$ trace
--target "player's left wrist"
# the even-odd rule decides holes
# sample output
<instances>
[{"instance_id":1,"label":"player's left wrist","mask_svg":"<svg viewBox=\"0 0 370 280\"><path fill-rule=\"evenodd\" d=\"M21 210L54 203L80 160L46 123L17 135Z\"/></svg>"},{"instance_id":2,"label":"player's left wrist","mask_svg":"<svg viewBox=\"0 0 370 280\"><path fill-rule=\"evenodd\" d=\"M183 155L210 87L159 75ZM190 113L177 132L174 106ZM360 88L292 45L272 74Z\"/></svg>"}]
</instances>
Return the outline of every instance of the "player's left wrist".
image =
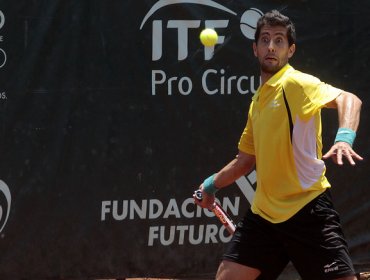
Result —
<instances>
[{"instance_id":1,"label":"player's left wrist","mask_svg":"<svg viewBox=\"0 0 370 280\"><path fill-rule=\"evenodd\" d=\"M349 128L339 128L336 135L334 143L341 142L345 142L349 144L352 148L355 139L356 137L356 132Z\"/></svg>"}]
</instances>

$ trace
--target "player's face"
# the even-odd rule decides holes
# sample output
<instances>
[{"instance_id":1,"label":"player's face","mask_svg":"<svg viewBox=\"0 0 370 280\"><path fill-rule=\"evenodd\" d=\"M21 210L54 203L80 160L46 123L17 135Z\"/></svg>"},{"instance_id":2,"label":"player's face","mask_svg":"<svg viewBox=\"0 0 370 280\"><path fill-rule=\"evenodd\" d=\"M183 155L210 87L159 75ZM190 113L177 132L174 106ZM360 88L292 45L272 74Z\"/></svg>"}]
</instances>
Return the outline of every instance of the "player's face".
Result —
<instances>
[{"instance_id":1,"label":"player's face","mask_svg":"<svg viewBox=\"0 0 370 280\"><path fill-rule=\"evenodd\" d=\"M253 48L255 56L257 57L260 63L261 67L261 71L267 74L273 75L277 72L288 63L289 58L293 56L295 49L295 44L289 45L287 35L287 31L285 27L279 26L263 26L261 30L259 38L257 42L253 44Z\"/></svg>"}]
</instances>

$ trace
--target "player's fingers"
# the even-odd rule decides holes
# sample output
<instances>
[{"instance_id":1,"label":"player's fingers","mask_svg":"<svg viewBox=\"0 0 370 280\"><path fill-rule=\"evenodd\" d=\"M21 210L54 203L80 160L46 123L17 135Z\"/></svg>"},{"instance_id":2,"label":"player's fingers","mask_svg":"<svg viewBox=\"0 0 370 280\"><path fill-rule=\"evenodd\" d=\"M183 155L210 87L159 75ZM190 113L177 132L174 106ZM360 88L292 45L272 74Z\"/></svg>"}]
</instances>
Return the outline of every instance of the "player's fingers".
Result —
<instances>
[{"instance_id":1,"label":"player's fingers","mask_svg":"<svg viewBox=\"0 0 370 280\"><path fill-rule=\"evenodd\" d=\"M343 153L344 155L347 159L351 165L355 165L355 163L352 157L352 153L348 150L343 150Z\"/></svg>"},{"instance_id":2,"label":"player's fingers","mask_svg":"<svg viewBox=\"0 0 370 280\"><path fill-rule=\"evenodd\" d=\"M202 200L201 202L198 198L197 199L195 195L193 195L194 201L195 204L202 208L206 208L205 204Z\"/></svg>"},{"instance_id":3,"label":"player's fingers","mask_svg":"<svg viewBox=\"0 0 370 280\"><path fill-rule=\"evenodd\" d=\"M324 159L332 158L336 157L337 153L337 150L340 148L336 145L335 145L333 146L332 146L326 154L321 157Z\"/></svg>"},{"instance_id":4,"label":"player's fingers","mask_svg":"<svg viewBox=\"0 0 370 280\"><path fill-rule=\"evenodd\" d=\"M334 154L335 149L332 147L327 153L322 156L323 159L327 159L333 156L335 153Z\"/></svg>"},{"instance_id":5,"label":"player's fingers","mask_svg":"<svg viewBox=\"0 0 370 280\"><path fill-rule=\"evenodd\" d=\"M358 160L363 160L363 157L362 157L354 151L352 149L351 153L354 158Z\"/></svg>"},{"instance_id":6,"label":"player's fingers","mask_svg":"<svg viewBox=\"0 0 370 280\"><path fill-rule=\"evenodd\" d=\"M331 157L334 163L339 165L343 165L343 159L344 157L348 160L351 165L355 165L355 160L363 160L363 158L355 152L353 150L347 143L336 143L336 144L332 146L330 150L324 155L322 157L323 159L327 159Z\"/></svg>"},{"instance_id":7,"label":"player's fingers","mask_svg":"<svg viewBox=\"0 0 370 280\"><path fill-rule=\"evenodd\" d=\"M336 154L336 163L339 165L343 165L342 156L342 151L341 149L337 149Z\"/></svg>"},{"instance_id":8,"label":"player's fingers","mask_svg":"<svg viewBox=\"0 0 370 280\"><path fill-rule=\"evenodd\" d=\"M363 158L351 149L347 149L349 150L344 150L343 153L346 157L347 158L351 165L355 165L356 164L354 160L363 160Z\"/></svg>"}]
</instances>

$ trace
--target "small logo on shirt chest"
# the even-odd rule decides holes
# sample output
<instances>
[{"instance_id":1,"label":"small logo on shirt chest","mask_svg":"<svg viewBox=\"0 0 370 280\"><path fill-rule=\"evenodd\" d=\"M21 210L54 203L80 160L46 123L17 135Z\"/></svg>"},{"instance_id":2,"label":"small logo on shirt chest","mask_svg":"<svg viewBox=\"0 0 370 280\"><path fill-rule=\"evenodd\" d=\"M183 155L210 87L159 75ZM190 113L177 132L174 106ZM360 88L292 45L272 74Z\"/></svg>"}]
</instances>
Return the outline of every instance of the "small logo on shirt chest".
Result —
<instances>
[{"instance_id":1,"label":"small logo on shirt chest","mask_svg":"<svg viewBox=\"0 0 370 280\"><path fill-rule=\"evenodd\" d=\"M281 105L278 100L274 100L270 102L269 107L272 108L276 108L280 106Z\"/></svg>"}]
</instances>

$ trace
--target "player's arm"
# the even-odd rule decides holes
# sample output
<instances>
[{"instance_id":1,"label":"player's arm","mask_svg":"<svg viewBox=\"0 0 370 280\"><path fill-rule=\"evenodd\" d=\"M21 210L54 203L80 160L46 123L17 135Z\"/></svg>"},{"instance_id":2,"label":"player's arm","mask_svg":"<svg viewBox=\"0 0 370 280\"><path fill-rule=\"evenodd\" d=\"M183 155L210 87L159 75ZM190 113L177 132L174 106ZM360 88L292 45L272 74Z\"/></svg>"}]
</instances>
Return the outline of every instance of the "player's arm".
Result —
<instances>
[{"instance_id":1,"label":"player's arm","mask_svg":"<svg viewBox=\"0 0 370 280\"><path fill-rule=\"evenodd\" d=\"M351 165L355 165L355 160L362 160L363 158L355 152L352 148L352 144L354 140L359 123L360 119L360 112L362 103L360 99L355 95L351 93L343 91L339 96L329 103L328 102L327 107L332 108L336 108L338 112L339 128L337 136L334 144L331 148L323 157L325 159L331 157L336 164L343 165L343 157L347 158Z\"/></svg>"},{"instance_id":2,"label":"player's arm","mask_svg":"<svg viewBox=\"0 0 370 280\"><path fill-rule=\"evenodd\" d=\"M255 164L255 156L239 151L238 155L228 164L218 172L215 176L214 182L217 189L220 189L230 185L236 180L242 176L249 172L254 168Z\"/></svg>"},{"instance_id":3,"label":"player's arm","mask_svg":"<svg viewBox=\"0 0 370 280\"><path fill-rule=\"evenodd\" d=\"M205 182L200 185L200 189L202 190L202 201L195 200L196 203L202 207L207 208L212 204L215 198L214 191L221 189L232 184L235 180L244 175L252 170L255 165L255 156L239 151L238 155L230 162L218 172L206 179ZM208 184L212 184L215 189L213 191L206 187L204 187Z\"/></svg>"}]
</instances>

